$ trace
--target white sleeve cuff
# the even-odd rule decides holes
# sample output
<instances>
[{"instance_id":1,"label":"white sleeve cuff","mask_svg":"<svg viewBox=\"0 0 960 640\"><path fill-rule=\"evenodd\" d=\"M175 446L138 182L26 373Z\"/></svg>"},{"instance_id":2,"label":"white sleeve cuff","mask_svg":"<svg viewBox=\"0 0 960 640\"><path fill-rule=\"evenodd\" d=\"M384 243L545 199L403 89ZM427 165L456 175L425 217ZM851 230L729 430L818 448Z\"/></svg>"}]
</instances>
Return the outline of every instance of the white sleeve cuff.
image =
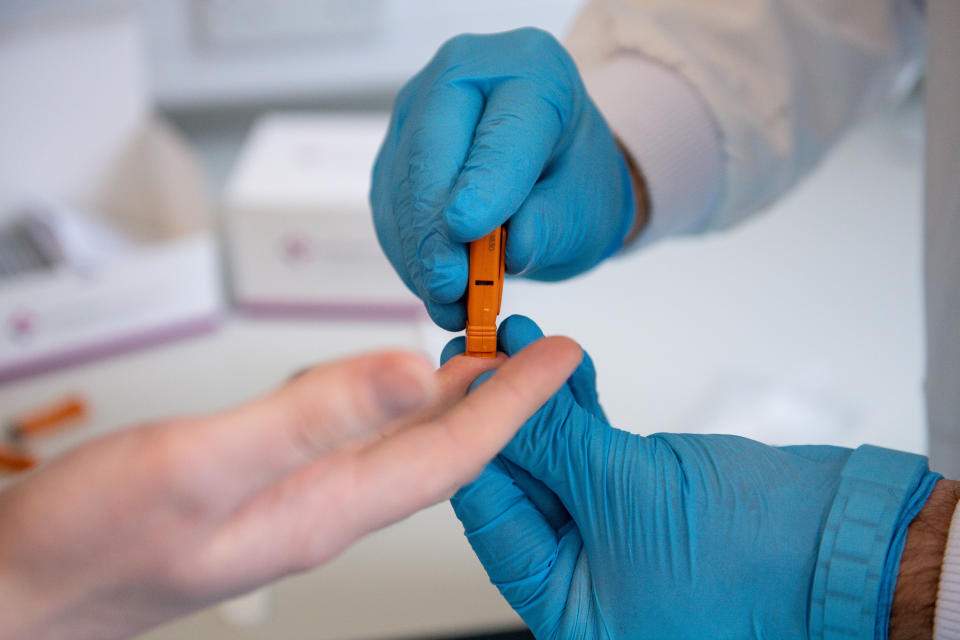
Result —
<instances>
[{"instance_id":1,"label":"white sleeve cuff","mask_svg":"<svg viewBox=\"0 0 960 640\"><path fill-rule=\"evenodd\" d=\"M953 514L947 542L942 563L935 611L933 636L934 640L960 640L960 504Z\"/></svg>"},{"instance_id":2,"label":"white sleeve cuff","mask_svg":"<svg viewBox=\"0 0 960 640\"><path fill-rule=\"evenodd\" d=\"M587 90L613 131L631 153L646 182L651 206L651 217L634 246L645 245L666 236L695 232L704 228L709 217L719 203L723 189L723 153L719 128L706 103L697 92L680 74L668 67L636 53L621 53L595 66L581 70Z\"/></svg>"}]
</instances>

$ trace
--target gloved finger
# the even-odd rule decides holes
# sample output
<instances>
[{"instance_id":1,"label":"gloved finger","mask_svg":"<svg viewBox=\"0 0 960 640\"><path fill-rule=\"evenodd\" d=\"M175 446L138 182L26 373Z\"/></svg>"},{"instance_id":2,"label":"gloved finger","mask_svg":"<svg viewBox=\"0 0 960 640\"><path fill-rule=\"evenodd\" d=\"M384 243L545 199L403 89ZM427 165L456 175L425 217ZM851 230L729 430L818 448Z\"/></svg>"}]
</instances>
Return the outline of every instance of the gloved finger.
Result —
<instances>
[{"instance_id":1,"label":"gloved finger","mask_svg":"<svg viewBox=\"0 0 960 640\"><path fill-rule=\"evenodd\" d=\"M424 300L426 310L434 323L441 328L448 331L459 331L464 329L466 325L466 306L464 297L463 301L447 304L436 303L430 300Z\"/></svg>"},{"instance_id":2,"label":"gloved finger","mask_svg":"<svg viewBox=\"0 0 960 640\"><path fill-rule=\"evenodd\" d=\"M557 496L541 482L532 476L525 470L501 456L499 459L505 472L509 474L515 483L523 492L530 501L540 512L555 531L566 525L571 519L569 513Z\"/></svg>"},{"instance_id":3,"label":"gloved finger","mask_svg":"<svg viewBox=\"0 0 960 640\"><path fill-rule=\"evenodd\" d=\"M390 212L391 195L389 187L393 184L392 171L397 145L397 129L399 121L399 110L395 107L393 111L383 140L377 154L372 171L371 182L369 197L375 218L379 211Z\"/></svg>"},{"instance_id":4,"label":"gloved finger","mask_svg":"<svg viewBox=\"0 0 960 640\"><path fill-rule=\"evenodd\" d=\"M563 132L566 118L570 117L570 99L549 83L536 85L528 79L515 79L496 84L489 92L483 114L477 126L468 156L454 187L445 212L446 223L452 239L462 242L468 242L482 237L504 222L518 210L540 177Z\"/></svg>"},{"instance_id":5,"label":"gloved finger","mask_svg":"<svg viewBox=\"0 0 960 640\"><path fill-rule=\"evenodd\" d=\"M594 364L588 353L585 350L583 360L568 381L568 386L579 404L598 418L605 421L605 414L600 406L596 386L596 374ZM498 329L498 344L501 350L510 355L519 351L532 342L542 337L543 333L534 321L525 316L519 315L514 315L505 319Z\"/></svg>"},{"instance_id":6,"label":"gloved finger","mask_svg":"<svg viewBox=\"0 0 960 640\"><path fill-rule=\"evenodd\" d=\"M459 336L449 341L444 347L441 353L440 360L441 367L451 358L457 355L464 353L466 349L465 336Z\"/></svg>"},{"instance_id":7,"label":"gloved finger","mask_svg":"<svg viewBox=\"0 0 960 640\"><path fill-rule=\"evenodd\" d=\"M589 488L582 480L597 471L596 466L603 461L604 433L610 429L594 429L596 418L577 403L568 387L564 386L531 417L503 449L501 455L528 472L556 495L575 519L576 507L588 507L592 502L589 496L584 494Z\"/></svg>"},{"instance_id":8,"label":"gloved finger","mask_svg":"<svg viewBox=\"0 0 960 640\"><path fill-rule=\"evenodd\" d=\"M392 198L392 172L396 149L398 110L395 108L385 137L374 164L369 195L376 236L381 247L392 266L407 288L419 297L419 292L409 275L401 245L400 234L393 209Z\"/></svg>"},{"instance_id":9,"label":"gloved finger","mask_svg":"<svg viewBox=\"0 0 960 640\"><path fill-rule=\"evenodd\" d=\"M473 393L493 375L493 371L488 371L483 373L474 380L469 389L469 393Z\"/></svg>"},{"instance_id":10,"label":"gloved finger","mask_svg":"<svg viewBox=\"0 0 960 640\"><path fill-rule=\"evenodd\" d=\"M585 446L593 437L590 429L594 419L604 415L597 402L591 360L585 367L583 359L568 382L529 420L502 452L504 457L527 471L556 495L565 504L570 505L573 478L582 477L589 463ZM503 321L498 330L498 346L509 356L517 354L543 334L531 319L521 315L513 315ZM579 394L587 400L589 409L579 406L573 386ZM486 379L482 376L477 379L471 390Z\"/></svg>"},{"instance_id":11,"label":"gloved finger","mask_svg":"<svg viewBox=\"0 0 960 640\"><path fill-rule=\"evenodd\" d=\"M454 304L464 295L467 281L467 247L450 239L443 215L443 209L466 158L483 105L483 93L468 85L444 83L431 86L411 109L399 134L393 169L392 205L407 270L421 298L440 304Z\"/></svg>"},{"instance_id":12,"label":"gloved finger","mask_svg":"<svg viewBox=\"0 0 960 640\"><path fill-rule=\"evenodd\" d=\"M564 604L574 564L570 559L572 548L561 559L557 532L504 468L501 460L495 458L475 481L459 490L450 500L456 514L464 526L465 535L492 582L511 606L523 615L529 615L533 624L540 625L543 618L559 614Z\"/></svg>"},{"instance_id":13,"label":"gloved finger","mask_svg":"<svg viewBox=\"0 0 960 640\"><path fill-rule=\"evenodd\" d=\"M377 237L381 247L396 272L404 284L411 292L422 300L429 316L436 325L448 331L458 331L464 329L466 321L465 299L448 304L436 302L429 298L423 298L422 288L417 286L414 282L409 271L406 258L401 248L400 232L397 227L391 211L386 211L374 206L373 213ZM464 272L464 282L466 279L466 272Z\"/></svg>"},{"instance_id":14,"label":"gloved finger","mask_svg":"<svg viewBox=\"0 0 960 640\"><path fill-rule=\"evenodd\" d=\"M584 478L590 465L587 451L592 435L587 433L592 415L577 404L569 387L565 385L532 416L501 452L501 456L511 463L510 469L518 468L544 487L544 492L522 480L518 483L531 490L530 496L540 499L538 506L543 506L543 512L553 522L560 524L563 519L562 511L547 494L551 495L558 500L563 511L569 512L568 505L576 504L577 496L574 478ZM479 376L469 388L472 394L489 379L493 372L487 371ZM522 316L514 316L530 323L529 319Z\"/></svg>"},{"instance_id":15,"label":"gloved finger","mask_svg":"<svg viewBox=\"0 0 960 640\"><path fill-rule=\"evenodd\" d=\"M543 332L533 320L526 316L515 314L504 319L498 328L497 334L498 348L509 356L514 355L543 336Z\"/></svg>"},{"instance_id":16,"label":"gloved finger","mask_svg":"<svg viewBox=\"0 0 960 640\"><path fill-rule=\"evenodd\" d=\"M548 174L532 190L520 208L510 219L505 250L505 266L508 273L544 281L554 281L569 278L591 268L620 248L632 221L628 207L632 205L632 197L625 199L627 204L613 205L621 200L600 192L610 183L610 176L597 175L591 167L574 166L570 156L563 156L550 166ZM588 212L605 203L623 208L618 215L591 216ZM571 194L571 184L580 185L575 194Z\"/></svg>"},{"instance_id":17,"label":"gloved finger","mask_svg":"<svg viewBox=\"0 0 960 640\"><path fill-rule=\"evenodd\" d=\"M601 421L608 422L599 400L596 384L596 370L592 359L585 350L583 360L574 372L567 383L577 403Z\"/></svg>"}]
</instances>

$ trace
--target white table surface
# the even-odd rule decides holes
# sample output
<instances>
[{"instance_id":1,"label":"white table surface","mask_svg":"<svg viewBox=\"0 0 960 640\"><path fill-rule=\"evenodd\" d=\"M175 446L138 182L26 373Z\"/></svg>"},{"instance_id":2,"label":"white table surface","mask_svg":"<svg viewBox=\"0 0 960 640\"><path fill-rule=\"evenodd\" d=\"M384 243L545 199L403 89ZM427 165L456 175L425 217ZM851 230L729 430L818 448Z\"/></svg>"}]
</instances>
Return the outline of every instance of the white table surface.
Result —
<instances>
[{"instance_id":1,"label":"white table surface","mask_svg":"<svg viewBox=\"0 0 960 640\"><path fill-rule=\"evenodd\" d=\"M816 173L766 216L727 233L670 243L613 261L574 282L552 286L508 281L504 309L530 314L549 332L563 332L581 341L596 361L602 402L614 424L643 434L658 431L730 431L774 442L827 442L852 446L865 442L923 452L925 448L922 397L922 313L920 243L921 161L920 113L917 105L869 122L848 138ZM516 619L484 577L447 505L440 505L363 540L325 568L274 585L253 607L267 603L263 622L238 627L222 609L205 612L147 634L144 638L366 638L412 636L515 624ZM400 324L252 320L228 315L219 332L1 386L0 406L7 415L43 403L70 389L89 397L94 411L91 426L47 441L47 453L96 434L164 416L216 410L252 397L313 362L383 346L427 348L435 354L447 336L429 328Z\"/></svg>"}]
</instances>

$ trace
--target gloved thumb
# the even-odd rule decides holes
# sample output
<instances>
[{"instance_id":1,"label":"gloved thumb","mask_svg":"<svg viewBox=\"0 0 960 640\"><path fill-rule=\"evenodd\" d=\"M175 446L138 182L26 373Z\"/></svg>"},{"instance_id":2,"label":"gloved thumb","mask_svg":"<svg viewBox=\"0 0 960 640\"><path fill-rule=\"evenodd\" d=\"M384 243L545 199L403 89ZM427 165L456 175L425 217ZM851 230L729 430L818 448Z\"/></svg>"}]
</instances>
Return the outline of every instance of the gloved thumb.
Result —
<instances>
[{"instance_id":1,"label":"gloved thumb","mask_svg":"<svg viewBox=\"0 0 960 640\"><path fill-rule=\"evenodd\" d=\"M606 421L606 417L600 405L596 385L596 372L591 356L584 350L583 360L568 380L567 385L578 404L601 420ZM503 321L498 330L498 348L511 356L544 335L534 321L524 315L512 315ZM453 343L447 345L449 349Z\"/></svg>"}]
</instances>

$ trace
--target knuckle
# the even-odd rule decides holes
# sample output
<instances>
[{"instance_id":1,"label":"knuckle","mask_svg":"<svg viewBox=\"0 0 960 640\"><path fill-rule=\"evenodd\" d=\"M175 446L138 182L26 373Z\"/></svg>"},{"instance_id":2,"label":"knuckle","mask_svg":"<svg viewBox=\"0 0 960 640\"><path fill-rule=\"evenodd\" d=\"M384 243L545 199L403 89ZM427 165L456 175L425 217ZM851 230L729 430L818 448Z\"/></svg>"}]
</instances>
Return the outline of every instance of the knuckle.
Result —
<instances>
[{"instance_id":1,"label":"knuckle","mask_svg":"<svg viewBox=\"0 0 960 640\"><path fill-rule=\"evenodd\" d=\"M296 453L304 461L315 459L327 449L326 442L320 436L315 417L312 412L303 407L300 403L293 402L290 414L291 418L288 431L291 444Z\"/></svg>"},{"instance_id":2,"label":"knuckle","mask_svg":"<svg viewBox=\"0 0 960 640\"><path fill-rule=\"evenodd\" d=\"M430 122L426 122L411 133L410 140L410 150L406 158L407 174L401 181L401 188L405 191L409 191L410 203L419 214L429 214L444 204L446 194L452 186L455 177L460 168L459 162L449 154L437 153L435 147L437 143L437 131L432 128Z\"/></svg>"},{"instance_id":3,"label":"knuckle","mask_svg":"<svg viewBox=\"0 0 960 640\"><path fill-rule=\"evenodd\" d=\"M330 426L329 389L323 381L325 377L323 366L308 371L291 383L277 399L284 407L285 431L296 454L304 460L314 459L326 449L324 441L320 436L319 424L323 422Z\"/></svg>"},{"instance_id":4,"label":"knuckle","mask_svg":"<svg viewBox=\"0 0 960 640\"><path fill-rule=\"evenodd\" d=\"M445 69L466 57L470 51L475 49L481 36L474 34L460 34L445 41L438 50L434 57L434 62L438 64Z\"/></svg>"},{"instance_id":5,"label":"knuckle","mask_svg":"<svg viewBox=\"0 0 960 640\"><path fill-rule=\"evenodd\" d=\"M291 383L281 401L285 403L290 435L295 449L308 461L327 452L334 446L351 436L353 432L362 429L378 415L376 400L364 379L368 365L361 362L346 362L334 368L319 367L307 372Z\"/></svg>"},{"instance_id":6,"label":"knuckle","mask_svg":"<svg viewBox=\"0 0 960 640\"><path fill-rule=\"evenodd\" d=\"M582 82L575 62L563 45L551 33L535 28L527 28L521 47L524 58L539 61L533 72L547 90L543 95L549 107L556 110L562 121L568 120L572 106L578 101L584 92Z\"/></svg>"},{"instance_id":7,"label":"knuckle","mask_svg":"<svg viewBox=\"0 0 960 640\"><path fill-rule=\"evenodd\" d=\"M526 53L536 53L551 49L563 49L558 40L550 33L542 29L534 27L524 27L515 32L521 39L521 43Z\"/></svg>"},{"instance_id":8,"label":"knuckle","mask_svg":"<svg viewBox=\"0 0 960 640\"><path fill-rule=\"evenodd\" d=\"M528 211L528 215L515 216L510 219L507 238L506 255L507 268L510 272L516 274L526 274L531 269L539 267L544 260L541 253L547 253L544 248L549 247L549 225L536 225L537 220L532 220Z\"/></svg>"}]
</instances>

